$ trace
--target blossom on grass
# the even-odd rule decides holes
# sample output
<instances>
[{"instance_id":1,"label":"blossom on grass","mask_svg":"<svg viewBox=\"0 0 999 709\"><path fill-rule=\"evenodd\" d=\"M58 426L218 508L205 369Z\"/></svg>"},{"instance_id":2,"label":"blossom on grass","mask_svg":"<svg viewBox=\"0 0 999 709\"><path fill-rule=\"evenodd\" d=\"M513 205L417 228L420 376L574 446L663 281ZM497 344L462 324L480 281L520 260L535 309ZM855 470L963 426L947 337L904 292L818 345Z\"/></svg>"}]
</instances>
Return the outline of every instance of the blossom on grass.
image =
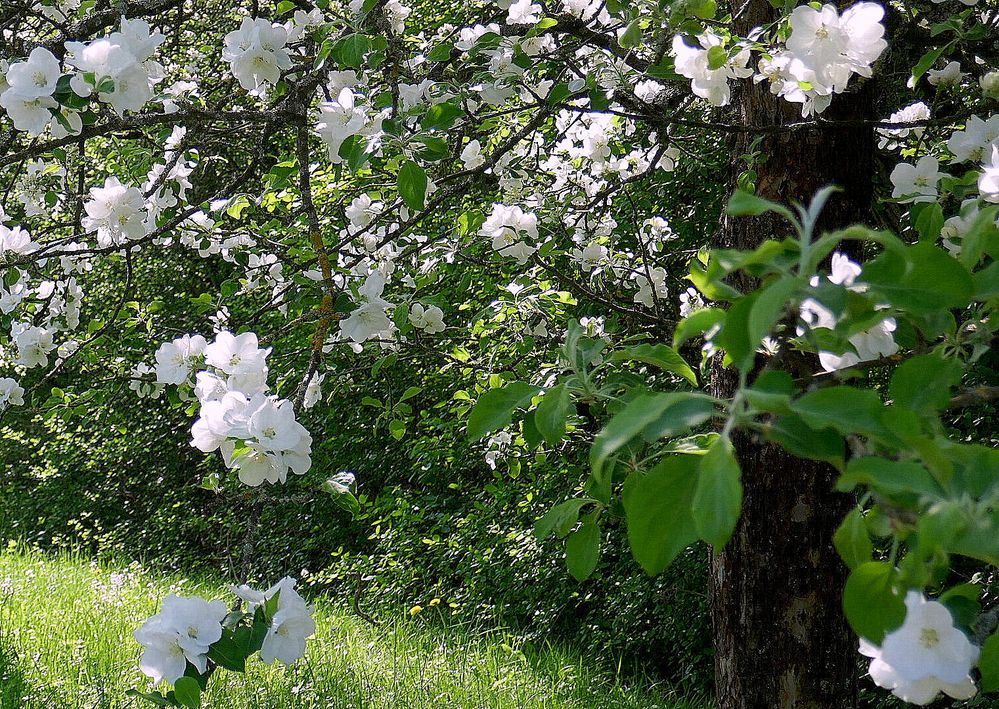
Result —
<instances>
[{"instance_id":1,"label":"blossom on grass","mask_svg":"<svg viewBox=\"0 0 999 709\"><path fill-rule=\"evenodd\" d=\"M221 601L210 602L198 597L185 598L171 594L165 598L160 613L151 617L132 635L144 648L139 668L157 684L163 682L174 683L184 675L188 661L201 673L207 670L207 654L211 645L222 637L222 621L227 613L227 606Z\"/></svg>"}]
</instances>

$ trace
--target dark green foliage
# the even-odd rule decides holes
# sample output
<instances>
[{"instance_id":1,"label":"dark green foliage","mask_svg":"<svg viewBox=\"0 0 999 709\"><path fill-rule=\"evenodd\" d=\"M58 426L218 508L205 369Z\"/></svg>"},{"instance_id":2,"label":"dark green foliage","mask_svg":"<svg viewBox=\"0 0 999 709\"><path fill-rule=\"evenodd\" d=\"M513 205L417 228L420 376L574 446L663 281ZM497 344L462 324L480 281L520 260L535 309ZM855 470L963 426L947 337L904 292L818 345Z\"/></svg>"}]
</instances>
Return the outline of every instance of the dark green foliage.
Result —
<instances>
[{"instance_id":1,"label":"dark green foliage","mask_svg":"<svg viewBox=\"0 0 999 709\"><path fill-rule=\"evenodd\" d=\"M535 520L564 498L567 479L583 479L586 460L559 463L524 458L517 474L501 463L495 472L484 464L481 447L473 448L458 425L453 401L436 402L424 392L409 400L420 413L412 434L397 442L376 410L361 403L361 395L336 392L334 406L316 408L322 418L307 421L316 438L314 470L282 487L264 489L255 549L249 568L251 579L272 580L284 574L299 575L310 588L359 605L373 616L439 600L442 611L470 622L500 622L531 642L562 640L588 647L605 662L705 691L709 686L711 661L706 595L706 550L698 548L683 553L667 574L650 580L633 561L621 525L609 528L595 573L580 585L566 571L563 540L553 537L538 543L533 528ZM63 423L35 421L26 437L7 432L0 448L5 473L0 481L0 538L17 538L41 548L79 547L98 556L120 560L140 559L155 567L192 573L205 568L241 580L243 538L260 492L224 479L218 493L198 486L201 480L223 471L220 461L188 446L190 420L161 400L141 400L123 394L118 405ZM339 470L356 472L362 513L354 519L317 487ZM413 376L402 364L380 370L380 399L398 398Z\"/></svg>"}]
</instances>

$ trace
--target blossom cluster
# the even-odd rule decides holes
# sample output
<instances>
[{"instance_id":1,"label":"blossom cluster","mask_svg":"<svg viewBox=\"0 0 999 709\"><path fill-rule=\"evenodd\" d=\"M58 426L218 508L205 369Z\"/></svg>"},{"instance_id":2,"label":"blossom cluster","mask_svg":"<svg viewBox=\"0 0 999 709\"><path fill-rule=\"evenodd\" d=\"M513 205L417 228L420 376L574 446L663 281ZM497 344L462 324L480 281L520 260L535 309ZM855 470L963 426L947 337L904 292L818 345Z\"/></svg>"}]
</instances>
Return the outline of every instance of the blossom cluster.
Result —
<instances>
[{"instance_id":1,"label":"blossom cluster","mask_svg":"<svg viewBox=\"0 0 999 709\"><path fill-rule=\"evenodd\" d=\"M263 95L268 85L277 85L282 71L292 67L291 57L285 47L288 41L288 30L282 25L273 24L265 19L248 17L243 19L240 27L225 36L222 58L229 62L231 71L241 86L253 95Z\"/></svg>"},{"instance_id":2,"label":"blossom cluster","mask_svg":"<svg viewBox=\"0 0 999 709\"><path fill-rule=\"evenodd\" d=\"M0 365L8 365L19 371L47 366L54 351L61 360L69 357L78 347L76 340L67 339L60 344L55 340L58 333L75 330L80 325L80 310L84 294L73 273L78 267L73 259L60 260L61 274L31 284L28 270L16 266L2 268L3 277L0 281L0 315L11 315L9 322L9 348L0 349ZM4 215L0 214L0 264L8 260L33 255L40 247L24 229L18 226L10 227L3 224ZM3 377L0 381L0 409L23 403L24 388L12 377Z\"/></svg>"},{"instance_id":3,"label":"blossom cluster","mask_svg":"<svg viewBox=\"0 0 999 709\"><path fill-rule=\"evenodd\" d=\"M818 8L807 5L796 7L789 16L790 33L783 44L767 45L741 41L732 48L726 47L726 38L710 30L697 37L698 47L690 46L681 35L674 36L672 48L677 73L690 79L692 92L715 106L727 106L731 97L730 80L753 76L756 82L768 81L772 93L794 103L801 103L803 117L821 113L829 106L833 95L844 92L853 74L870 78L873 64L888 45L884 40L883 9L878 3L858 2L840 13L834 5L826 4ZM753 49L762 53L756 71L748 67Z\"/></svg>"},{"instance_id":4,"label":"blossom cluster","mask_svg":"<svg viewBox=\"0 0 999 709\"><path fill-rule=\"evenodd\" d=\"M492 211L480 228L479 233L491 239L492 247L498 254L512 258L521 265L525 264L537 249L530 241L538 239L538 217L532 213L525 213L520 206L510 206L498 203L493 205Z\"/></svg>"},{"instance_id":5,"label":"blossom cluster","mask_svg":"<svg viewBox=\"0 0 999 709\"><path fill-rule=\"evenodd\" d=\"M222 600L208 601L199 597L182 597L171 594L164 599L160 613L149 618L134 633L134 638L144 648L139 668L157 685L164 683L173 684L187 673L189 665L203 676L208 670L210 649L244 619L265 623L267 627L259 649L261 658L267 665L278 661L290 666L304 655L307 639L315 633L316 626L312 616L314 611L295 590L296 579L286 577L266 591L256 591L244 585L232 589L238 598L248 603L248 612L231 612ZM257 614L257 609L265 607L274 598L277 604L270 614Z\"/></svg>"},{"instance_id":6,"label":"blossom cluster","mask_svg":"<svg viewBox=\"0 0 999 709\"><path fill-rule=\"evenodd\" d=\"M302 476L311 466L311 435L296 419L293 402L268 394L266 360L271 348L260 348L255 334L251 332L236 335L221 330L210 344L201 335L186 335L161 345L156 352L156 383L179 385L195 394L200 405L199 417L192 427L192 445L205 453L220 450L226 467L237 471L239 481L251 486L286 481L289 470ZM314 399L319 396L317 383L313 392Z\"/></svg>"},{"instance_id":7,"label":"blossom cluster","mask_svg":"<svg viewBox=\"0 0 999 709\"><path fill-rule=\"evenodd\" d=\"M150 58L165 38L161 32L153 33L145 20L122 18L119 31L90 42L66 42L67 66L76 70L64 75L60 60L46 47L35 47L25 60L10 63L0 82L0 104L16 128L34 136L41 135L50 124L53 136L57 138L79 133L84 125L81 113L92 96L109 105L121 116L127 111L139 111L153 96L152 87L164 77L163 67Z\"/></svg>"},{"instance_id":8,"label":"blossom cluster","mask_svg":"<svg viewBox=\"0 0 999 709\"><path fill-rule=\"evenodd\" d=\"M890 176L892 187L892 198L901 203L929 205L944 201L953 181L944 169L941 158L947 159L949 165L970 166L974 186L969 193L965 191L956 214L952 214L945 219L940 231L944 246L955 255L960 255L963 239L975 225L983 208L989 204L999 204L999 114L993 114L984 119L976 115L969 116L962 127L952 131L944 144L936 151L943 155L924 154L913 163L900 161L894 168ZM974 196L975 187L978 194Z\"/></svg>"},{"instance_id":9,"label":"blossom cluster","mask_svg":"<svg viewBox=\"0 0 999 709\"><path fill-rule=\"evenodd\" d=\"M892 335L898 326L894 318L887 317L871 327L851 335L848 340L854 351L838 354L826 351L819 351L819 361L825 371L834 371L851 367L861 362L873 360L895 354L899 348ZM855 292L864 292L865 286L856 280L861 276L862 268L843 254L834 253L831 260L831 272L828 278L829 282L843 286ZM801 303L800 310L801 319L809 329L825 328L834 329L839 321L833 312L813 298L808 298ZM809 282L814 289L820 285L820 277L814 276ZM799 328L798 335L804 334L804 328Z\"/></svg>"}]
</instances>

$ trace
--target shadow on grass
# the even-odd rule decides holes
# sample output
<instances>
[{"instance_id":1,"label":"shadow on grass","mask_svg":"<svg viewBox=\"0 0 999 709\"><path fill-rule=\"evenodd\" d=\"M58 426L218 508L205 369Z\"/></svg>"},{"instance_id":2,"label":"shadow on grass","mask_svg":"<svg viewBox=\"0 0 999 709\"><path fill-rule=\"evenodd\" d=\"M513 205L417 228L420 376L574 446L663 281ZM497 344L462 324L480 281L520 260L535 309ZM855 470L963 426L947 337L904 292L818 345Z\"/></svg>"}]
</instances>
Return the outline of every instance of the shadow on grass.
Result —
<instances>
[{"instance_id":1,"label":"shadow on grass","mask_svg":"<svg viewBox=\"0 0 999 709\"><path fill-rule=\"evenodd\" d=\"M0 709L13 709L25 706L26 699L29 694L27 682L22 671L19 666L16 654L11 650L7 648L3 641L3 626L0 622Z\"/></svg>"}]
</instances>

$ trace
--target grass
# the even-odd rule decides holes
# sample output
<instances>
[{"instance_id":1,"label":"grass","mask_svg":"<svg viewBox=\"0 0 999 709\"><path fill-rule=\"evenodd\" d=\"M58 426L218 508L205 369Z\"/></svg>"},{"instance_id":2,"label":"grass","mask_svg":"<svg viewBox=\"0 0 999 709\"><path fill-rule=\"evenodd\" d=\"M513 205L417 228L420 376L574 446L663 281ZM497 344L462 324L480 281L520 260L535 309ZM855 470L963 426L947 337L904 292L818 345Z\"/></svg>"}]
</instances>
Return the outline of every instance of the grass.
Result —
<instances>
[{"instance_id":1,"label":"grass","mask_svg":"<svg viewBox=\"0 0 999 709\"><path fill-rule=\"evenodd\" d=\"M397 618L373 628L333 599L315 599L318 629L305 658L293 667L265 666L257 659L251 660L246 675L224 672L213 677L202 706L220 709L314 708L319 709L443 708L506 709L582 709L587 707L633 709L691 709L703 705L675 695L666 687L630 682L598 668L595 662L563 648L524 649L501 631L474 632L430 619L431 612L445 618L447 612L435 607L412 619L401 609ZM216 580L196 580L155 575L135 564L117 571L73 555L46 556L39 553L0 549L0 709L112 709L147 706L124 696L127 689L149 686L137 666L140 648L130 635L169 592L228 599L224 584Z\"/></svg>"}]
</instances>

